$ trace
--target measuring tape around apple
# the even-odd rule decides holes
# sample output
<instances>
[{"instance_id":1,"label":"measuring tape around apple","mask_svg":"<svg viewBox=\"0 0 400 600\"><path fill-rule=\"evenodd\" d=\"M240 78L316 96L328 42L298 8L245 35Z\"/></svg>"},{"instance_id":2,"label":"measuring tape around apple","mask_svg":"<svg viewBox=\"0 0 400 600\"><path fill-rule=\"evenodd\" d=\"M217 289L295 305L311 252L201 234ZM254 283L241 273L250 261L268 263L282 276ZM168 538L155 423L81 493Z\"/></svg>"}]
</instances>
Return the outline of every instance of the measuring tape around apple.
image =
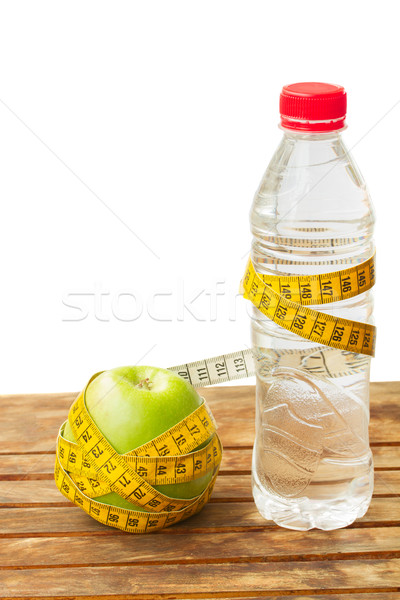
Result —
<instances>
[{"instance_id":1,"label":"measuring tape around apple","mask_svg":"<svg viewBox=\"0 0 400 600\"><path fill-rule=\"evenodd\" d=\"M200 511L211 495L221 461L222 449L213 417L205 401L188 417L150 442L123 455L118 454L98 429L87 409L85 399L86 387L73 403L69 415L69 421L78 444L72 443L63 437L65 423L61 426L57 442L55 481L61 493L101 523L134 533L154 531L178 522ZM242 293L267 317L304 338L326 346L296 351L255 348L254 353L249 349L169 368L196 387L239 379L253 375L256 368L270 370L278 366L300 368L318 376L340 377L367 369L374 350L376 332L374 326L332 316L307 307L312 304L325 304L353 297L371 288L374 284L374 256L363 263L344 270L315 276L270 276L257 274L250 259L242 284ZM190 481L211 472L212 478L203 492L195 498L187 499L169 498L152 486ZM98 502L95 498L110 492L114 491L124 498L139 506L142 510L126 509ZM207 445L200 449L196 448L207 441Z\"/></svg>"},{"instance_id":2,"label":"measuring tape around apple","mask_svg":"<svg viewBox=\"0 0 400 600\"><path fill-rule=\"evenodd\" d=\"M198 512L208 500L214 485L221 459L222 448L216 432L213 417L204 401L194 412L161 435L126 455L119 455L101 433L88 412L85 400L86 389L78 395L69 412L69 422L78 444L72 443L61 437L65 423L61 428L58 439L55 472L55 482L61 493L98 521L130 532L141 533L166 527ZM183 476L186 470L193 475L190 480L212 472L212 478L202 494L192 499L171 498L154 489L148 481L159 484L186 480ZM145 512L106 505L93 499L112 490L138 506ZM191 452L210 438L205 448Z\"/></svg>"}]
</instances>

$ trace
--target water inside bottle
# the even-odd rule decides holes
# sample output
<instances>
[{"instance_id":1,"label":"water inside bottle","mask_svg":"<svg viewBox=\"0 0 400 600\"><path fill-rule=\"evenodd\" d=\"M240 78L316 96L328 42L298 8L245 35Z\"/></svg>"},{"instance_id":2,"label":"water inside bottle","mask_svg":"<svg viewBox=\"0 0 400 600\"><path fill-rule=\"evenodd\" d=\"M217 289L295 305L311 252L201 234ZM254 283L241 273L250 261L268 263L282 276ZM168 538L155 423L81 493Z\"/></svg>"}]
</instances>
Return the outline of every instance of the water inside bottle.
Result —
<instances>
[{"instance_id":1,"label":"water inside bottle","mask_svg":"<svg viewBox=\"0 0 400 600\"><path fill-rule=\"evenodd\" d=\"M310 342L275 324L252 306L252 347L257 362L256 417L256 440L254 445L252 474L254 499L261 514L282 526L303 531L313 528L332 529L346 526L365 513L370 503L373 487L373 464L368 439L370 358L362 355L338 351ZM255 196L251 213L253 240L251 256L256 272L274 275L320 274L344 269L367 260L374 252L373 236L374 216L369 196L363 180L337 132L327 135L286 133L271 161ZM346 300L312 307L326 313L356 321L372 323L373 294L369 291ZM292 361L285 361L285 352L290 354ZM272 353L276 358L272 361L268 358Z\"/></svg>"},{"instance_id":2,"label":"water inside bottle","mask_svg":"<svg viewBox=\"0 0 400 600\"><path fill-rule=\"evenodd\" d=\"M366 512L370 501L372 486L372 457L368 442L368 406L361 397L337 383L310 375L295 369L278 368L268 375L263 376L260 368L257 391L258 417L260 425L253 453L253 492L258 509L265 518L273 520L283 526L303 530L312 528L331 529L347 525Z\"/></svg>"}]
</instances>

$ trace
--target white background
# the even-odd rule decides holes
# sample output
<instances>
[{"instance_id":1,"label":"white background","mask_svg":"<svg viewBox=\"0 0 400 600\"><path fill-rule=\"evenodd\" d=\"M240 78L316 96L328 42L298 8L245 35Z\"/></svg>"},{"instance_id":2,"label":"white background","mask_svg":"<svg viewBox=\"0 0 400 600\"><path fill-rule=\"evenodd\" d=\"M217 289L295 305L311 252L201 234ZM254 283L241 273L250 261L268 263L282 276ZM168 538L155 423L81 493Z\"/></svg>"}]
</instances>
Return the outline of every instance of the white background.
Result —
<instances>
[{"instance_id":1,"label":"white background","mask_svg":"<svg viewBox=\"0 0 400 600\"><path fill-rule=\"evenodd\" d=\"M236 295L250 241L248 217L252 196L282 133L278 129L278 95L283 84L313 80L343 84L348 92L348 126L345 139L367 181L377 213L378 284L376 290L377 354L372 367L372 380L398 380L398 337L400 176L399 124L400 120L399 37L396 2L338 1L200 1L54 2L12 0L0 4L0 154L1 334L0 393L79 390L95 371L123 364L172 365L242 348L250 343L246 303Z\"/></svg>"}]
</instances>

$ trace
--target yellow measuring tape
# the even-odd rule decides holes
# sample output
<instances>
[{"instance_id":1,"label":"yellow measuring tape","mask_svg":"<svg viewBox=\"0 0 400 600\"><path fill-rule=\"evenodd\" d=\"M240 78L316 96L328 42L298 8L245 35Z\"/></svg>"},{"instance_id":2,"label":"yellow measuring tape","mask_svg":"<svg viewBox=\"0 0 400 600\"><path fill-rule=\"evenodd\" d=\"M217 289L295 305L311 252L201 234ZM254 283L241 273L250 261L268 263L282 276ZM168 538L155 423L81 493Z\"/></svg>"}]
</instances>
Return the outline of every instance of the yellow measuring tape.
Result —
<instances>
[{"instance_id":1,"label":"yellow measuring tape","mask_svg":"<svg viewBox=\"0 0 400 600\"><path fill-rule=\"evenodd\" d=\"M163 456L153 456L137 455L135 450L126 454L122 455L126 462L143 478L152 485L162 485L188 482L202 477L210 470L210 466L216 467L221 455L220 443L215 433L209 443L199 450L178 456L165 454L168 446L163 446ZM83 492L86 488L90 494L93 482L97 477L97 473L89 462L80 446L68 440L63 437L65 422L60 429L57 442L57 451L60 463L63 469L73 474L73 479L77 482L82 480L82 485L77 485ZM92 497L102 495L112 491L110 485L104 481L99 481L91 491L95 492Z\"/></svg>"},{"instance_id":2,"label":"yellow measuring tape","mask_svg":"<svg viewBox=\"0 0 400 600\"><path fill-rule=\"evenodd\" d=\"M362 263L344 270L317 275L281 276L258 274L250 258L240 287L245 298L249 299L262 313L277 324L308 340L342 350L373 356L377 329L372 325L333 316L307 307L311 305L321 305L348 299L369 290L375 284L375 267L374 256Z\"/></svg>"},{"instance_id":3,"label":"yellow measuring tape","mask_svg":"<svg viewBox=\"0 0 400 600\"><path fill-rule=\"evenodd\" d=\"M195 411L173 427L156 438L126 454L120 455L103 436L89 414L85 399L86 389L78 395L70 410L68 419L77 443L73 443L62 437L65 423L61 426L58 438L55 472L56 484L62 494L98 521L126 531L141 533L166 527L198 512L209 499L215 482L221 460L222 450L211 412L204 401ZM189 481L212 472L212 478L203 493L193 499L170 498L151 486ZM133 509L125 509L97 502L94 498L110 492L114 492L141 508L144 512ZM203 442L208 442L204 448L196 450Z\"/></svg>"}]
</instances>

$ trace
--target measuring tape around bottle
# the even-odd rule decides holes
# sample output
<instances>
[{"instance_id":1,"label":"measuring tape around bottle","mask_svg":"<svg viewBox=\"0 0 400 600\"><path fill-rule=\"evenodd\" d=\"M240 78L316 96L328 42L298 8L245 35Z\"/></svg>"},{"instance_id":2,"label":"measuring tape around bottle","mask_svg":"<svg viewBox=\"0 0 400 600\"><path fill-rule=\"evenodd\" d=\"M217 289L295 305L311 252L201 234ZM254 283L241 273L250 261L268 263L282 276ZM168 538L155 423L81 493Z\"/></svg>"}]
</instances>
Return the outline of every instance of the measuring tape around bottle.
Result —
<instances>
[{"instance_id":1,"label":"measuring tape around bottle","mask_svg":"<svg viewBox=\"0 0 400 600\"><path fill-rule=\"evenodd\" d=\"M69 415L69 421L78 444L72 443L63 437L65 423L61 426L58 438L55 471L55 481L61 493L101 523L134 533L153 531L178 522L200 511L210 497L218 473L222 451L212 414L204 401L194 412L172 428L146 444L124 455L119 455L104 437L93 421L86 407L85 388L72 405ZM375 330L373 326L332 316L306 307L311 304L324 304L350 298L371 288L374 284L374 257L359 265L337 272L312 276L271 276L257 274L250 260L242 284L242 291L263 313L275 322L307 339L327 346L294 351L263 348L249 349L169 368L196 387L235 380L283 366L305 370L317 376L340 377L367 369L374 348ZM151 486L191 481L212 472L212 478L202 494L192 499L169 498ZM102 496L113 491L141 508L125 509L96 501L96 497ZM205 447L196 449L206 441Z\"/></svg>"},{"instance_id":2,"label":"measuring tape around bottle","mask_svg":"<svg viewBox=\"0 0 400 600\"><path fill-rule=\"evenodd\" d=\"M276 276L257 273L250 258L241 285L241 290L245 298L249 299L259 310L264 315L277 324L308 340L337 349L373 356L377 329L372 325L334 316L308 307L310 305L321 305L348 299L358 295L370 289L375 284L375 267L374 256L362 263L340 271L316 275L284 275Z\"/></svg>"}]
</instances>

